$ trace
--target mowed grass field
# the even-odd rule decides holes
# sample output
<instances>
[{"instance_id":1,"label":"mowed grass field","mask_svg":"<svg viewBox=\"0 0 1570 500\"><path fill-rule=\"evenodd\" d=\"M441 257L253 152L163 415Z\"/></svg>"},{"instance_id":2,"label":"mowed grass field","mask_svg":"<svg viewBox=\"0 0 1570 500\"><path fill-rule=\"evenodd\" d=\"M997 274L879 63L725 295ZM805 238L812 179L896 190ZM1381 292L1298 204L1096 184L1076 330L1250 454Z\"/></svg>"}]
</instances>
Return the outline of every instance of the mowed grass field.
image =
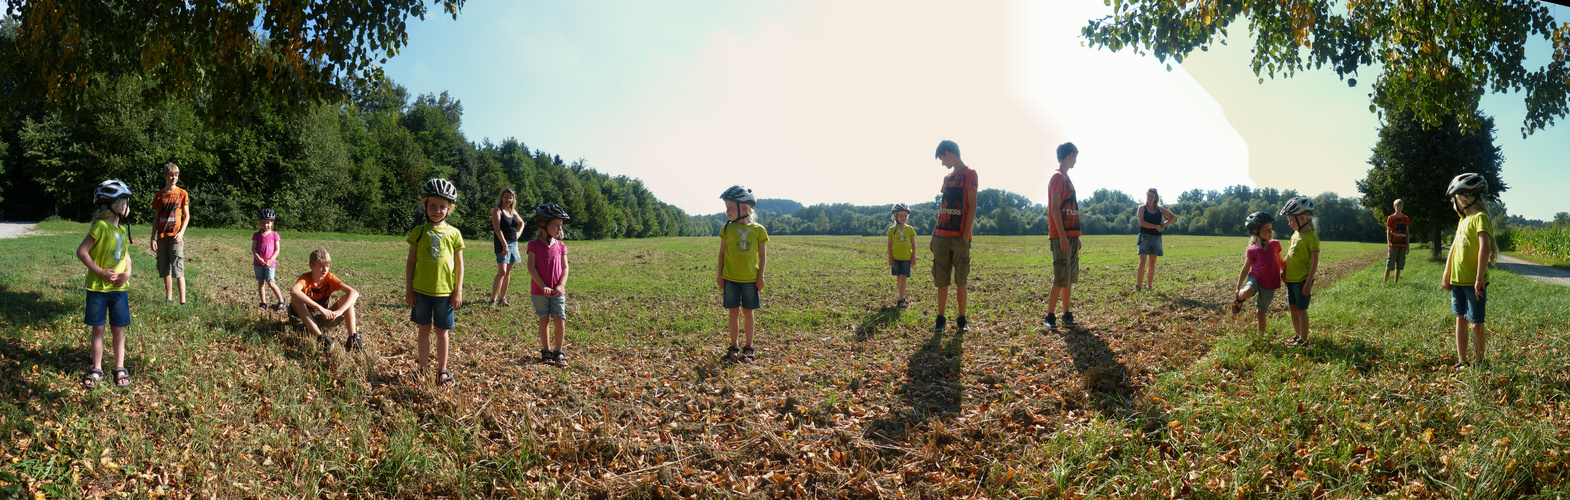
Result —
<instances>
[{"instance_id":1,"label":"mowed grass field","mask_svg":"<svg viewBox=\"0 0 1570 500\"><path fill-rule=\"evenodd\" d=\"M1382 286L1382 245L1325 243L1309 347L1283 347L1291 329L1278 298L1267 335L1255 333L1252 316L1232 321L1223 313L1240 267L1244 238L1168 237L1155 292L1133 292L1134 237L1087 236L1075 311L1083 328L1051 332L1039 327L1051 278L1045 237L978 237L973 249L969 334L929 332L935 310L929 254L918 253L910 310L896 311L881 238L781 236L772 240L755 365L724 364L725 318L713 280L717 241L713 238L571 242L567 345L571 367L536 364L539 347L524 272L515 275L511 308L484 307L496 266L487 240L467 242L466 299L452 343L456 388L436 388L414 371L414 331L401 295L406 246L400 238L284 233L280 285L306 271L305 254L320 245L333 252L333 272L363 292L360 312L367 353L326 352L300 330L257 308L248 255L250 231L192 230L187 245L191 305L167 304L139 225L128 346L132 388L79 388L88 359L88 329L81 324L83 267L73 257L86 225L51 222L50 234L0 242L0 497L341 498L723 498L1390 497L1557 498L1569 495L1568 474L1570 293L1499 271L1490 295L1491 359L1487 365L1456 374L1447 294L1437 288L1440 265L1414 257L1401 285Z\"/></svg>"}]
</instances>

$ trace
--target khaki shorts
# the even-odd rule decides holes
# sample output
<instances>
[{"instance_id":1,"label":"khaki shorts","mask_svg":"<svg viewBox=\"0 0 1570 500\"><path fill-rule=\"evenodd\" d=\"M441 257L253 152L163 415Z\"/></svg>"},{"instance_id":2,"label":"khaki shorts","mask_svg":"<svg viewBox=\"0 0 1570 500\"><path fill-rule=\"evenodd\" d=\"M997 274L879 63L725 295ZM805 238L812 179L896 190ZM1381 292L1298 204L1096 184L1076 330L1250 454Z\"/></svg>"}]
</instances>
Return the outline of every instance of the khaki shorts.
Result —
<instances>
[{"instance_id":1,"label":"khaki shorts","mask_svg":"<svg viewBox=\"0 0 1570 500\"><path fill-rule=\"evenodd\" d=\"M932 240L932 250L934 254L932 270L936 287L947 287L953 284L960 286L967 286L970 267L970 244L959 237L948 237L934 236Z\"/></svg>"},{"instance_id":2,"label":"khaki shorts","mask_svg":"<svg viewBox=\"0 0 1570 500\"><path fill-rule=\"evenodd\" d=\"M330 321L323 320L320 312L314 309L308 308L310 320L316 324L318 329L324 332L335 327L342 325L348 317L348 311L334 319ZM289 316L292 320L301 321L292 305L288 309ZM325 306L329 309L337 309L340 302L336 301L330 306ZM301 324L303 327L303 320Z\"/></svg>"},{"instance_id":3,"label":"khaki shorts","mask_svg":"<svg viewBox=\"0 0 1570 500\"><path fill-rule=\"evenodd\" d=\"M1068 237L1070 249L1067 253L1062 252L1060 242L1061 238L1053 238L1049 240L1053 257L1053 287L1067 287L1078 282L1079 270L1079 254L1081 246L1079 237Z\"/></svg>"},{"instance_id":4,"label":"khaki shorts","mask_svg":"<svg viewBox=\"0 0 1570 500\"><path fill-rule=\"evenodd\" d=\"M184 278L184 259L183 242L176 242L175 237L162 237L158 240L158 249L156 255L158 273L162 277Z\"/></svg>"},{"instance_id":5,"label":"khaki shorts","mask_svg":"<svg viewBox=\"0 0 1570 500\"><path fill-rule=\"evenodd\" d=\"M1392 270L1404 270L1407 254L1410 248L1406 247L1389 247L1389 253L1387 257L1387 271Z\"/></svg>"}]
</instances>

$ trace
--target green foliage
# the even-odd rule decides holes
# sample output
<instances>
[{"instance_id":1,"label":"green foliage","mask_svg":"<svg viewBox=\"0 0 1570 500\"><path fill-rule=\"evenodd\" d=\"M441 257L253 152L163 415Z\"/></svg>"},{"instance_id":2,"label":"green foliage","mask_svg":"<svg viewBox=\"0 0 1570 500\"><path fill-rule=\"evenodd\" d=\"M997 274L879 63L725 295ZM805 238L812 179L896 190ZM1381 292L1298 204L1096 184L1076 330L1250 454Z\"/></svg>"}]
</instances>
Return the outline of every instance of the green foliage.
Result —
<instances>
[{"instance_id":1,"label":"green foliage","mask_svg":"<svg viewBox=\"0 0 1570 500\"><path fill-rule=\"evenodd\" d=\"M1459 218L1444 194L1452 177L1464 172L1479 173L1487 179L1490 189L1486 199L1497 202L1501 193L1509 188L1501 179L1501 168L1504 160L1499 147L1494 144L1493 119L1473 110L1471 114L1480 127L1465 130L1456 117L1446 117L1436 126L1427 125L1412 112L1393 112L1380 131L1380 138L1369 161L1371 167L1366 178L1357 182L1364 206L1369 208L1381 223L1392 210L1395 199L1403 200L1405 213L1411 218L1414 227L1425 227L1436 242L1441 231L1456 224Z\"/></svg>"},{"instance_id":2,"label":"green foliage","mask_svg":"<svg viewBox=\"0 0 1570 500\"><path fill-rule=\"evenodd\" d=\"M1398 0L1351 1L1343 5L1333 0L1282 2L1267 0L1226 0L1205 2L1182 0L1131 0L1111 2L1113 15L1092 21L1081 31L1091 46L1153 54L1160 60L1181 61L1195 50L1205 51L1237 21L1246 18L1254 43L1251 67L1260 80L1327 66L1354 87L1358 70L1369 66L1380 72L1371 92L1371 110L1410 112L1426 123L1436 124L1447 116L1460 115L1464 128L1480 126L1469 114L1484 92L1524 91L1527 111L1522 128L1523 136L1547 127L1570 111L1570 67L1563 55L1570 50L1570 23L1556 25L1546 4L1535 0L1462 0L1435 5ZM1533 37L1552 42L1556 53L1553 62L1534 70L1525 66L1525 46Z\"/></svg>"},{"instance_id":3,"label":"green foliage","mask_svg":"<svg viewBox=\"0 0 1570 500\"><path fill-rule=\"evenodd\" d=\"M1507 241L1500 241L1501 248L1506 248L1529 254L1549 257L1561 260L1570 260L1570 228L1562 224L1541 229L1525 230L1515 229L1502 234Z\"/></svg>"}]
</instances>

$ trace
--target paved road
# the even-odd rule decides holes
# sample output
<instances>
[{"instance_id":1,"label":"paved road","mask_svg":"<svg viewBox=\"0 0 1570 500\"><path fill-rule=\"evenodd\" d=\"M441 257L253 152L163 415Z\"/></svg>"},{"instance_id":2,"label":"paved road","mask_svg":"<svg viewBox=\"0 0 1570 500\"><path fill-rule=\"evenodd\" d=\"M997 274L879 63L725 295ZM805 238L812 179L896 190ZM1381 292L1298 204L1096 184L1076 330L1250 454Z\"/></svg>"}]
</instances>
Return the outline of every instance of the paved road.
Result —
<instances>
[{"instance_id":1,"label":"paved road","mask_svg":"<svg viewBox=\"0 0 1570 500\"><path fill-rule=\"evenodd\" d=\"M1547 266L1540 265L1506 255L1499 255L1496 266L1537 281L1570 287L1570 272Z\"/></svg>"},{"instance_id":2,"label":"paved road","mask_svg":"<svg viewBox=\"0 0 1570 500\"><path fill-rule=\"evenodd\" d=\"M37 223L25 222L0 222L0 238L10 238L23 236L35 227Z\"/></svg>"}]
</instances>

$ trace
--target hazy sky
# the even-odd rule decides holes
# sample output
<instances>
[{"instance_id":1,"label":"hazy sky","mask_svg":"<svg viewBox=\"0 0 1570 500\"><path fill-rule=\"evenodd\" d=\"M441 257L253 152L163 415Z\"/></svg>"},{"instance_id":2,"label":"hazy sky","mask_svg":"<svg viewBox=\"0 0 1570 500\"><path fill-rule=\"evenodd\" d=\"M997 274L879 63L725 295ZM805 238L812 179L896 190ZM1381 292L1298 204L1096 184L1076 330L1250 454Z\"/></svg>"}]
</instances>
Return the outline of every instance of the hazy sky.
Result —
<instances>
[{"instance_id":1,"label":"hazy sky","mask_svg":"<svg viewBox=\"0 0 1570 500\"><path fill-rule=\"evenodd\" d=\"M933 199L946 171L932 155L940 139L956 140L966 163L978 170L981 187L1008 189L1042 202L1058 143L1074 141L1083 152L1073 175L1082 196L1102 187L1137 194L1156 186L1170 203L1182 190L1239 184L1356 196L1355 181L1365 176L1379 121L1368 109L1369 72L1351 89L1327 70L1259 83L1247 66L1250 43L1243 39L1195 56L1170 71L1153 59L1083 47L1078 29L1110 9L1099 0L938 2L932 1L695 1L672 3L589 0L526 2L468 2L456 22L440 15L410 25L410 47L387 64L388 75L415 94L448 91L465 105L463 130L471 140L517 138L528 146L586 162L602 172L641 178L659 198L696 214L720 212L719 193L732 184L746 184L762 197L863 204L916 203ZM1506 203L1512 213L1543 219L1570 208L1558 191L1570 186L1570 123L1520 139L1523 105L1518 95L1486 97L1484 111L1495 116L1505 157ZM1557 19L1570 19L1570 9L1555 8ZM1547 57L1546 42L1528 57ZM1246 25L1229 31L1246 37Z\"/></svg>"}]
</instances>

